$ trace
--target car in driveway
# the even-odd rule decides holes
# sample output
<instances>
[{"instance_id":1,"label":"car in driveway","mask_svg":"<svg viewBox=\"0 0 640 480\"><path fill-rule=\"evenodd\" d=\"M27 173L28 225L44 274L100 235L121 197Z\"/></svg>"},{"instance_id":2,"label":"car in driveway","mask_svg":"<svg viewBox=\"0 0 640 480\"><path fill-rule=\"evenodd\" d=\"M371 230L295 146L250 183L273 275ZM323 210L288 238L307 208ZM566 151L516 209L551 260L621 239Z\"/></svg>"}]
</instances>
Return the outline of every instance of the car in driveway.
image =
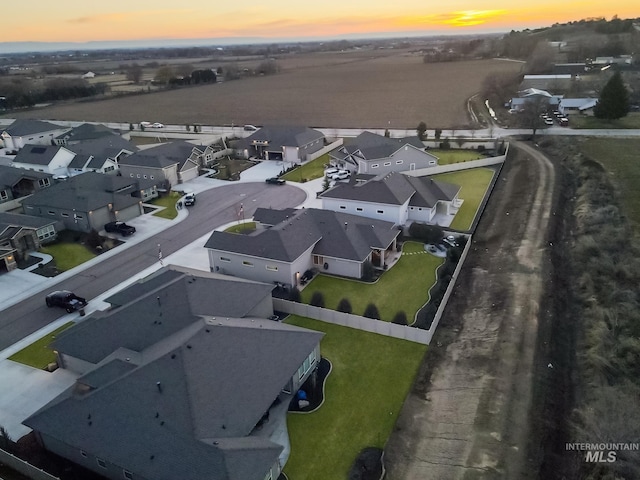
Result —
<instances>
[{"instance_id":1,"label":"car in driveway","mask_svg":"<svg viewBox=\"0 0 640 480\"><path fill-rule=\"evenodd\" d=\"M351 175L350 171L345 170L341 170L336 173L329 176L330 179L335 180L344 180L348 179Z\"/></svg>"},{"instance_id":2,"label":"car in driveway","mask_svg":"<svg viewBox=\"0 0 640 480\"><path fill-rule=\"evenodd\" d=\"M336 174L341 171L340 170L340 169L334 167L330 167L325 170L325 176L329 178L331 178L331 176Z\"/></svg>"},{"instance_id":3,"label":"car in driveway","mask_svg":"<svg viewBox=\"0 0 640 480\"><path fill-rule=\"evenodd\" d=\"M60 307L65 309L69 313L80 310L86 306L87 302L85 298L77 296L73 292L65 290L55 291L48 294L45 299L45 302L48 308L56 307Z\"/></svg>"},{"instance_id":4,"label":"car in driveway","mask_svg":"<svg viewBox=\"0 0 640 480\"><path fill-rule=\"evenodd\" d=\"M264 181L268 184L279 185L283 185L287 182L286 181L277 177L269 177L271 178L268 178Z\"/></svg>"},{"instance_id":5,"label":"car in driveway","mask_svg":"<svg viewBox=\"0 0 640 480\"><path fill-rule=\"evenodd\" d=\"M128 236L133 235L136 231L135 227L128 225L124 222L120 221L110 222L105 224L104 228L107 233L117 233L123 236Z\"/></svg>"},{"instance_id":6,"label":"car in driveway","mask_svg":"<svg viewBox=\"0 0 640 480\"><path fill-rule=\"evenodd\" d=\"M183 200L185 206L191 206L195 205L196 201L196 197L195 193L189 193L187 194L186 194Z\"/></svg>"}]
</instances>

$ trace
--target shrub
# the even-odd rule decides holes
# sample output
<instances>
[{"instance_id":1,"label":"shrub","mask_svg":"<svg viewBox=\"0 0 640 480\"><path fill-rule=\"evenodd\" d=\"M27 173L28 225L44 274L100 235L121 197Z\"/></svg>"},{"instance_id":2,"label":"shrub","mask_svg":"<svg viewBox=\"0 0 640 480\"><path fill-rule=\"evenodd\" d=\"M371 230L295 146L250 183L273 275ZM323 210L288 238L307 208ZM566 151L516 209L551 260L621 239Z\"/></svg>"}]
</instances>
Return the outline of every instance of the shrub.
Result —
<instances>
[{"instance_id":1,"label":"shrub","mask_svg":"<svg viewBox=\"0 0 640 480\"><path fill-rule=\"evenodd\" d=\"M373 303L369 303L366 307L363 316L365 317L379 320L380 319L380 315L377 306Z\"/></svg>"},{"instance_id":2,"label":"shrub","mask_svg":"<svg viewBox=\"0 0 640 480\"><path fill-rule=\"evenodd\" d=\"M362 450L357 457L350 469L349 473L348 480L379 480L382 475L382 463L381 459L382 455L382 450L378 448L369 447Z\"/></svg>"},{"instance_id":3,"label":"shrub","mask_svg":"<svg viewBox=\"0 0 640 480\"><path fill-rule=\"evenodd\" d=\"M413 222L409 228L409 235L417 240L422 241L426 243L440 243L444 236L443 230L440 226L436 225L431 225L417 222Z\"/></svg>"},{"instance_id":4,"label":"shrub","mask_svg":"<svg viewBox=\"0 0 640 480\"><path fill-rule=\"evenodd\" d=\"M318 291L314 291L311 298L310 303L313 306L320 307L324 307L325 305L324 296L322 292Z\"/></svg>"},{"instance_id":5,"label":"shrub","mask_svg":"<svg viewBox=\"0 0 640 480\"><path fill-rule=\"evenodd\" d=\"M87 245L93 249L97 249L98 247L102 247L102 238L99 234L95 229L93 229L88 233L86 241Z\"/></svg>"},{"instance_id":6,"label":"shrub","mask_svg":"<svg viewBox=\"0 0 640 480\"><path fill-rule=\"evenodd\" d=\"M434 134L435 132L435 137L438 141L441 137L442 133L442 129L438 128L436 128Z\"/></svg>"},{"instance_id":7,"label":"shrub","mask_svg":"<svg viewBox=\"0 0 640 480\"><path fill-rule=\"evenodd\" d=\"M363 263L362 272L362 280L369 282L373 280L375 272L375 270L372 263L368 260Z\"/></svg>"},{"instance_id":8,"label":"shrub","mask_svg":"<svg viewBox=\"0 0 640 480\"><path fill-rule=\"evenodd\" d=\"M346 298L342 298L338 304L337 309L337 311L347 313L352 313L352 307L349 300Z\"/></svg>"},{"instance_id":9,"label":"shrub","mask_svg":"<svg viewBox=\"0 0 640 480\"><path fill-rule=\"evenodd\" d=\"M448 150L451 148L450 141L446 138L440 143L439 148L443 150Z\"/></svg>"},{"instance_id":10,"label":"shrub","mask_svg":"<svg viewBox=\"0 0 640 480\"><path fill-rule=\"evenodd\" d=\"M289 300L295 302L299 303L301 300L301 296L300 292L298 288L294 286L291 290L289 294Z\"/></svg>"},{"instance_id":11,"label":"shrub","mask_svg":"<svg viewBox=\"0 0 640 480\"><path fill-rule=\"evenodd\" d=\"M392 321L392 323L400 325L408 325L406 313L403 311L398 311L395 315Z\"/></svg>"}]
</instances>

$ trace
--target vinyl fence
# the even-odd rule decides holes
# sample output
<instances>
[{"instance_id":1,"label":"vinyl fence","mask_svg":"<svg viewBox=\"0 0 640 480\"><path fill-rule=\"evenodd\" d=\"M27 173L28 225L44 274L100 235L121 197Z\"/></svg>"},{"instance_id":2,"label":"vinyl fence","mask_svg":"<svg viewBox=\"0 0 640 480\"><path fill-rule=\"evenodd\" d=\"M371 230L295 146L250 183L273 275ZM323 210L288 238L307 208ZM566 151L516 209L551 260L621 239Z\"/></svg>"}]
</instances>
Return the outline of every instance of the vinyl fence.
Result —
<instances>
[{"instance_id":1,"label":"vinyl fence","mask_svg":"<svg viewBox=\"0 0 640 480\"><path fill-rule=\"evenodd\" d=\"M329 152L343 145L343 140L344 139L340 138L326 146L316 152L309 154L307 154L306 158L306 162L312 161Z\"/></svg>"},{"instance_id":2,"label":"vinyl fence","mask_svg":"<svg viewBox=\"0 0 640 480\"><path fill-rule=\"evenodd\" d=\"M402 172L407 175L418 177L428 175L433 175L470 169L475 168L491 166L504 163L508 153L509 145L505 143L505 154L499 156L461 162L452 164L425 168Z\"/></svg>"},{"instance_id":3,"label":"vinyl fence","mask_svg":"<svg viewBox=\"0 0 640 480\"><path fill-rule=\"evenodd\" d=\"M0 463L7 465L7 466L33 480L59 480L59 478L51 475L48 473L32 465L4 450L0 449Z\"/></svg>"}]
</instances>

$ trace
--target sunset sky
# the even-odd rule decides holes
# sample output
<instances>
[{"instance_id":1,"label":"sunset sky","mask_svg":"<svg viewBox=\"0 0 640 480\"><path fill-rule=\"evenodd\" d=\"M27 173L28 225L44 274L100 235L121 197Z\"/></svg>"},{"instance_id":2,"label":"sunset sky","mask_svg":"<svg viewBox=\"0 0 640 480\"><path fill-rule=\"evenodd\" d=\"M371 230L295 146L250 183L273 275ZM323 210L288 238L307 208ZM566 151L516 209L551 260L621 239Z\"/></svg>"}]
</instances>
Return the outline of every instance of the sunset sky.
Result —
<instances>
[{"instance_id":1,"label":"sunset sky","mask_svg":"<svg viewBox=\"0 0 640 480\"><path fill-rule=\"evenodd\" d=\"M270 39L338 38L342 36L366 36L370 34L416 35L421 34L493 32L547 26L553 23L592 17L611 17L617 14L621 19L639 16L637 0L543 0L516 2L512 0L450 0L446 1L412 0L325 0L321 2L294 0L191 0L180 2L173 0L111 0L107 1L49 0L13 1L0 30L0 42L74 42L122 40L210 38L223 37L259 37Z\"/></svg>"}]
</instances>

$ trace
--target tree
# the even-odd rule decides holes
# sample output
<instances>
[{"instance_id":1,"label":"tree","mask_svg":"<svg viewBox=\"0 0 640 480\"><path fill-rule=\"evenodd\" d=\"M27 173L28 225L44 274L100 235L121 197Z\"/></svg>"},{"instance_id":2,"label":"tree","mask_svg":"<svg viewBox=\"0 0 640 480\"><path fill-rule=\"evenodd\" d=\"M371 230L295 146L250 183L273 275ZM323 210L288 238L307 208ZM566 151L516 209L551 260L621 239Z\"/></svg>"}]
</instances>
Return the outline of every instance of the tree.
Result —
<instances>
[{"instance_id":1,"label":"tree","mask_svg":"<svg viewBox=\"0 0 640 480\"><path fill-rule=\"evenodd\" d=\"M435 131L435 138L438 140L440 140L442 133L442 129L440 128L436 128Z\"/></svg>"},{"instance_id":2,"label":"tree","mask_svg":"<svg viewBox=\"0 0 640 480\"><path fill-rule=\"evenodd\" d=\"M548 102L547 98L537 97L526 102L524 110L518 115L523 128L528 128L532 129L532 134L534 138L538 129L544 125L541 115L547 111L548 107Z\"/></svg>"},{"instance_id":3,"label":"tree","mask_svg":"<svg viewBox=\"0 0 640 480\"><path fill-rule=\"evenodd\" d=\"M374 267L370 260L368 260L363 263L362 270L362 280L369 282L373 280L375 271Z\"/></svg>"},{"instance_id":4,"label":"tree","mask_svg":"<svg viewBox=\"0 0 640 480\"><path fill-rule=\"evenodd\" d=\"M363 316L369 318L376 319L380 320L380 315L376 305L373 303L369 303L366 307Z\"/></svg>"},{"instance_id":5,"label":"tree","mask_svg":"<svg viewBox=\"0 0 640 480\"><path fill-rule=\"evenodd\" d=\"M416 128L416 131L420 140L425 140L426 138L426 134L427 126L425 122L421 121Z\"/></svg>"},{"instance_id":6,"label":"tree","mask_svg":"<svg viewBox=\"0 0 640 480\"><path fill-rule=\"evenodd\" d=\"M127 67L126 74L126 78L136 84L138 84L142 78L143 70L141 66L137 63L133 63L133 64Z\"/></svg>"},{"instance_id":7,"label":"tree","mask_svg":"<svg viewBox=\"0 0 640 480\"><path fill-rule=\"evenodd\" d=\"M310 305L318 307L324 307L325 305L324 297L321 291L314 291L314 293L313 293L310 301Z\"/></svg>"},{"instance_id":8,"label":"tree","mask_svg":"<svg viewBox=\"0 0 640 480\"><path fill-rule=\"evenodd\" d=\"M400 325L408 325L406 313L403 311L398 311L395 315L392 321L392 323Z\"/></svg>"},{"instance_id":9,"label":"tree","mask_svg":"<svg viewBox=\"0 0 640 480\"><path fill-rule=\"evenodd\" d=\"M390 137L390 133L389 129L385 129L384 136L388 138Z\"/></svg>"},{"instance_id":10,"label":"tree","mask_svg":"<svg viewBox=\"0 0 640 480\"><path fill-rule=\"evenodd\" d=\"M620 72L616 71L604 87L601 92L598 102L594 108L594 114L597 118L606 119L617 119L626 116L629 111L629 93L622 79Z\"/></svg>"},{"instance_id":11,"label":"tree","mask_svg":"<svg viewBox=\"0 0 640 480\"><path fill-rule=\"evenodd\" d=\"M342 298L339 303L337 307L337 311L345 313L352 313L352 307L350 301L346 298Z\"/></svg>"},{"instance_id":12,"label":"tree","mask_svg":"<svg viewBox=\"0 0 640 480\"><path fill-rule=\"evenodd\" d=\"M157 82L163 84L168 84L171 79L175 77L175 72L171 66L166 65L159 68L156 73L154 79Z\"/></svg>"}]
</instances>

